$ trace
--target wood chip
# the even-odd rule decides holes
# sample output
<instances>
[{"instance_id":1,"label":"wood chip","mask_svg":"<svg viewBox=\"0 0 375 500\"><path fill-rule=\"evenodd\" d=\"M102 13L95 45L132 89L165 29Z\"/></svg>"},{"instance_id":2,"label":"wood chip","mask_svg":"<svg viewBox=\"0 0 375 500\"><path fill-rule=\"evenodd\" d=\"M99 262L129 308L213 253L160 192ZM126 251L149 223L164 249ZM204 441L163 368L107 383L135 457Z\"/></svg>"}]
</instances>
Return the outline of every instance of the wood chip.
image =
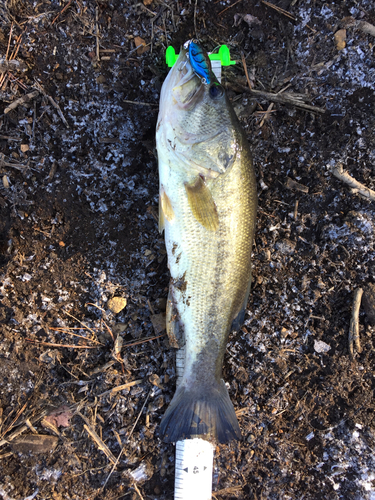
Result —
<instances>
[{"instance_id":1,"label":"wood chip","mask_svg":"<svg viewBox=\"0 0 375 500\"><path fill-rule=\"evenodd\" d=\"M288 177L287 179L286 186L289 189L293 190L297 190L307 194L309 192L309 188L307 186L303 185L292 179Z\"/></svg>"},{"instance_id":2,"label":"wood chip","mask_svg":"<svg viewBox=\"0 0 375 500\"><path fill-rule=\"evenodd\" d=\"M10 185L9 180L7 176L8 175L4 175L2 179L3 185L5 189L9 189Z\"/></svg>"},{"instance_id":3,"label":"wood chip","mask_svg":"<svg viewBox=\"0 0 375 500\"><path fill-rule=\"evenodd\" d=\"M58 438L54 436L34 434L15 438L10 444L14 452L25 454L32 453L36 454L43 453L49 453L53 451L56 447L58 443Z\"/></svg>"}]
</instances>

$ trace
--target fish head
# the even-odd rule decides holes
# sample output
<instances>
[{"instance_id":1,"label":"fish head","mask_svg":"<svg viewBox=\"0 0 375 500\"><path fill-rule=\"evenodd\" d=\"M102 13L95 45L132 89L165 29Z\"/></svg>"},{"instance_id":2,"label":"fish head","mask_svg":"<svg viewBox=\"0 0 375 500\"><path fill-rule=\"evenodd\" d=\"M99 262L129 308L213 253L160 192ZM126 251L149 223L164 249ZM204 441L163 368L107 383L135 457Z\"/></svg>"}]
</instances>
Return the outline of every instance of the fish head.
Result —
<instances>
[{"instance_id":1,"label":"fish head","mask_svg":"<svg viewBox=\"0 0 375 500\"><path fill-rule=\"evenodd\" d=\"M237 118L222 86L218 81L209 65L210 83L196 73L188 56L188 49L182 48L178 59L170 71L162 87L157 130L158 151L162 143L165 150L168 150L170 155L177 156L177 165L183 164L196 172L205 173L210 177L214 178L228 169L240 152L242 133Z\"/></svg>"}]
</instances>

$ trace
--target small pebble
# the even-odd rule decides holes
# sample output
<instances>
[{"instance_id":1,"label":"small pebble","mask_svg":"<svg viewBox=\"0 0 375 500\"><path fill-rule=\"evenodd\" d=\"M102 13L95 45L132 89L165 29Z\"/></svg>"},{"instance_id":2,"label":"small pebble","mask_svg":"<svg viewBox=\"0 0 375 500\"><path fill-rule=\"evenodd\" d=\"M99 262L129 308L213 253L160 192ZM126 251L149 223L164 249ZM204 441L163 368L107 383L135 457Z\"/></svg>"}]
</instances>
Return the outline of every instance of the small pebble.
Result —
<instances>
[{"instance_id":1,"label":"small pebble","mask_svg":"<svg viewBox=\"0 0 375 500\"><path fill-rule=\"evenodd\" d=\"M314 350L319 353L324 353L328 352L331 348L329 345L322 341L318 340L314 340Z\"/></svg>"},{"instance_id":2,"label":"small pebble","mask_svg":"<svg viewBox=\"0 0 375 500\"><path fill-rule=\"evenodd\" d=\"M127 303L127 302L126 298L120 297L112 297L108 302L108 308L115 314L117 314L124 309Z\"/></svg>"}]
</instances>

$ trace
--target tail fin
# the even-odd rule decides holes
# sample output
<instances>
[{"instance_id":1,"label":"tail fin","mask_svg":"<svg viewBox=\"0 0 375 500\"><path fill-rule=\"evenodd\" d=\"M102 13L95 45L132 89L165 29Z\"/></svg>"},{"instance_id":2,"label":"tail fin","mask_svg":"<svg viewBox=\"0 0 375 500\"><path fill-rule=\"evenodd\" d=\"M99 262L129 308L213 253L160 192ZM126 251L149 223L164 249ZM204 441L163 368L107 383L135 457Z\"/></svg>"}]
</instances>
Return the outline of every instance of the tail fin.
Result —
<instances>
[{"instance_id":1,"label":"tail fin","mask_svg":"<svg viewBox=\"0 0 375 500\"><path fill-rule=\"evenodd\" d=\"M202 386L197 390L189 390L183 383L178 387L174 396L161 422L161 433L165 442L176 442L183 439L187 439L199 436L210 440L214 440L220 443L225 443L234 439L241 439L241 434L234 408L230 400L227 389L222 379L217 385L205 390Z\"/></svg>"}]
</instances>

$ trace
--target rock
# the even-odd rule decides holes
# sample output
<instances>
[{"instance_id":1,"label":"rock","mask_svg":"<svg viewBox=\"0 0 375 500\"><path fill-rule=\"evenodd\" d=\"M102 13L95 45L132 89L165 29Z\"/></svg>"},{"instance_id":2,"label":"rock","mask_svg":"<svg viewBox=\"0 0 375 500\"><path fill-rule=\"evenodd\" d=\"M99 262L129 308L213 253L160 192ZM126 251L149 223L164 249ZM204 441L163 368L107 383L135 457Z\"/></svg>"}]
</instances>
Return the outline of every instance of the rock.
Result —
<instances>
[{"instance_id":1,"label":"rock","mask_svg":"<svg viewBox=\"0 0 375 500\"><path fill-rule=\"evenodd\" d=\"M314 340L314 350L318 353L324 353L328 352L331 348L329 345L324 342L320 340Z\"/></svg>"},{"instance_id":2,"label":"rock","mask_svg":"<svg viewBox=\"0 0 375 500\"><path fill-rule=\"evenodd\" d=\"M369 284L364 287L364 291L362 301L363 306L368 320L371 325L375 325L375 284Z\"/></svg>"},{"instance_id":3,"label":"rock","mask_svg":"<svg viewBox=\"0 0 375 500\"><path fill-rule=\"evenodd\" d=\"M341 50L345 48L346 44L346 29L341 29L337 31L334 36L334 40L336 45L337 50Z\"/></svg>"},{"instance_id":4,"label":"rock","mask_svg":"<svg viewBox=\"0 0 375 500\"><path fill-rule=\"evenodd\" d=\"M113 327L112 329L114 334L118 335L122 333L126 330L127 326L127 324L125 323L116 323Z\"/></svg>"},{"instance_id":5,"label":"rock","mask_svg":"<svg viewBox=\"0 0 375 500\"><path fill-rule=\"evenodd\" d=\"M124 309L127 303L127 299L122 297L114 297L109 300L107 305L110 310L115 314L117 314Z\"/></svg>"},{"instance_id":6,"label":"rock","mask_svg":"<svg viewBox=\"0 0 375 500\"><path fill-rule=\"evenodd\" d=\"M290 240L286 239L283 239L276 242L276 248L283 254L288 255L293 253L295 249L296 245L296 243Z\"/></svg>"}]
</instances>

